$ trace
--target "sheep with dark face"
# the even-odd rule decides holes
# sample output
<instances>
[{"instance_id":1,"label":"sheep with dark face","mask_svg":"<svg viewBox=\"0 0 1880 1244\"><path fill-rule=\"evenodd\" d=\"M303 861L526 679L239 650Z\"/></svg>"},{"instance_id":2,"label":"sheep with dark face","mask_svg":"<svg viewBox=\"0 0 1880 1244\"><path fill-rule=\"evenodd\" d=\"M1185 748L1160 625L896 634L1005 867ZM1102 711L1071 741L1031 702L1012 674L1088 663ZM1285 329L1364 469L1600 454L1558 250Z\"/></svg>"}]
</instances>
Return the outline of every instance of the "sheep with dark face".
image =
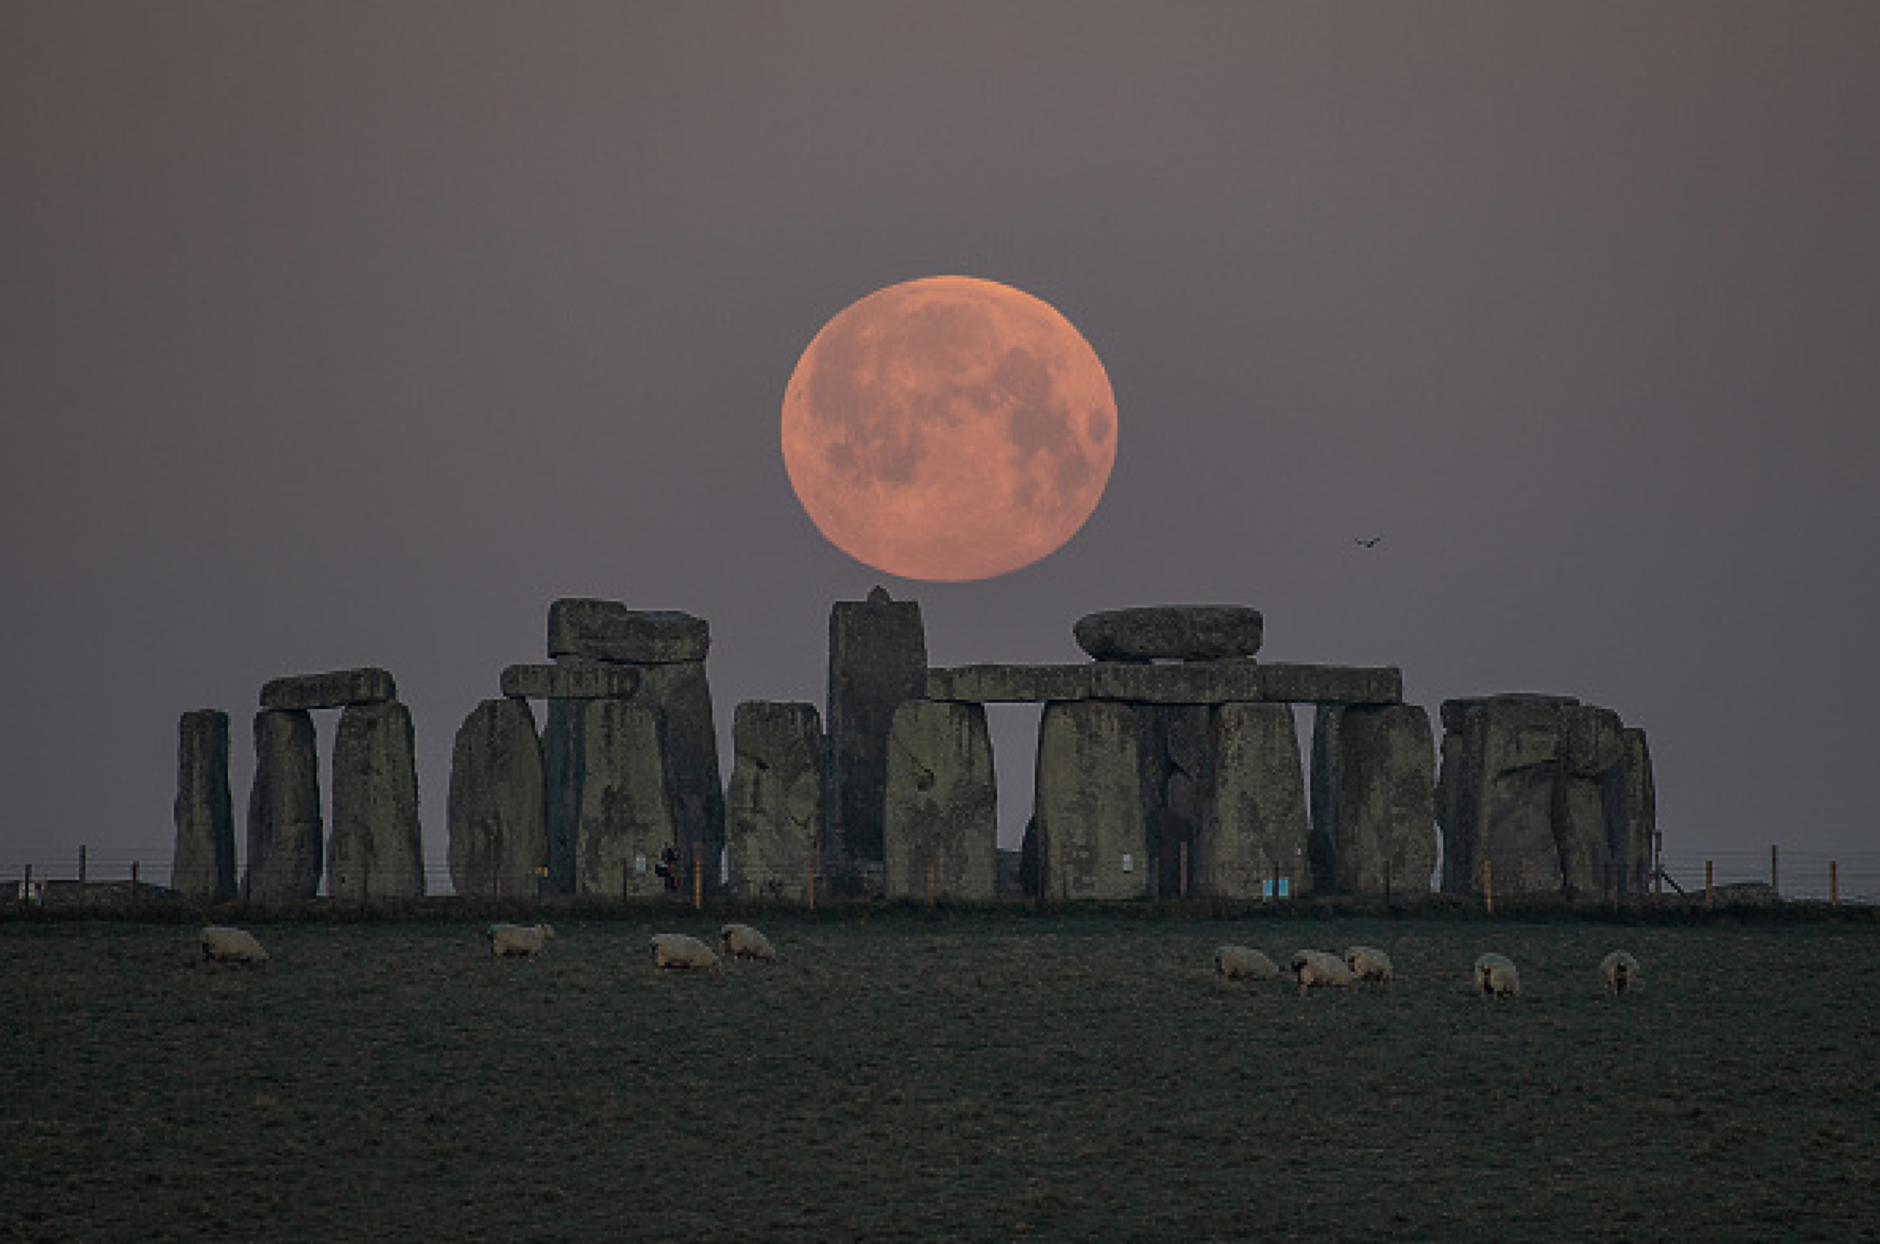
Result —
<instances>
[{"instance_id":1,"label":"sheep with dark face","mask_svg":"<svg viewBox=\"0 0 1880 1244\"><path fill-rule=\"evenodd\" d=\"M1512 961L1497 953L1485 953L1476 960L1474 967L1474 980L1477 992L1485 996L1502 997L1518 997L1520 993L1519 973Z\"/></svg>"},{"instance_id":2,"label":"sheep with dark face","mask_svg":"<svg viewBox=\"0 0 1880 1244\"><path fill-rule=\"evenodd\" d=\"M1388 955L1383 951L1369 947L1355 945L1347 948L1344 958L1345 963L1358 982L1374 982L1384 985L1390 984L1394 978L1394 968Z\"/></svg>"},{"instance_id":3,"label":"sheep with dark face","mask_svg":"<svg viewBox=\"0 0 1880 1244\"><path fill-rule=\"evenodd\" d=\"M689 935L673 933L655 934L648 945L655 968L680 970L717 970L722 966L719 956L712 948L702 941Z\"/></svg>"},{"instance_id":4,"label":"sheep with dark face","mask_svg":"<svg viewBox=\"0 0 1880 1244\"><path fill-rule=\"evenodd\" d=\"M1342 958L1327 952L1303 949L1296 952L1291 961L1291 970L1299 983L1301 994L1314 987L1352 988L1356 983L1356 979Z\"/></svg>"},{"instance_id":5,"label":"sheep with dark face","mask_svg":"<svg viewBox=\"0 0 1880 1244\"><path fill-rule=\"evenodd\" d=\"M778 955L773 945L761 931L747 924L729 923L720 928L719 949L726 957L765 960L776 960Z\"/></svg>"},{"instance_id":6,"label":"sheep with dark face","mask_svg":"<svg viewBox=\"0 0 1880 1244\"><path fill-rule=\"evenodd\" d=\"M541 953L547 939L555 935L552 927L543 922L530 926L506 923L492 923L485 931L493 957L513 956L531 958Z\"/></svg>"},{"instance_id":7,"label":"sheep with dark face","mask_svg":"<svg viewBox=\"0 0 1880 1244\"><path fill-rule=\"evenodd\" d=\"M1634 956L1623 950L1615 950L1604 957L1599 966L1600 978L1607 994L1614 997L1623 997L1636 990L1640 981L1640 967Z\"/></svg>"},{"instance_id":8,"label":"sheep with dark face","mask_svg":"<svg viewBox=\"0 0 1880 1244\"><path fill-rule=\"evenodd\" d=\"M1279 975L1279 969L1272 959L1260 951L1237 945L1220 945L1215 952L1215 963L1217 974L1228 980L1276 980Z\"/></svg>"},{"instance_id":9,"label":"sheep with dark face","mask_svg":"<svg viewBox=\"0 0 1880 1244\"><path fill-rule=\"evenodd\" d=\"M245 930L226 926L207 926L200 932L199 942L204 960L209 961L249 963L267 963L269 956L252 934Z\"/></svg>"}]
</instances>

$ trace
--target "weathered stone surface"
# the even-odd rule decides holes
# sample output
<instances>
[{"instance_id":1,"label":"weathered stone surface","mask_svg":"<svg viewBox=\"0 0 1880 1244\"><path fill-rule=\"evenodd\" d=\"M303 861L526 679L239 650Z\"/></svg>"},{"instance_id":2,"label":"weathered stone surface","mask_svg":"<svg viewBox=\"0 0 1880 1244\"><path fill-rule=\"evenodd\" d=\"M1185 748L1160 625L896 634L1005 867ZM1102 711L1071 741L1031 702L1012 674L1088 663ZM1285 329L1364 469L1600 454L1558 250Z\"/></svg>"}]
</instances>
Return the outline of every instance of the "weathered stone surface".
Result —
<instances>
[{"instance_id":1,"label":"weathered stone surface","mask_svg":"<svg viewBox=\"0 0 1880 1244\"><path fill-rule=\"evenodd\" d=\"M561 599L553 602L549 614L547 648L550 658L568 656L637 664L656 664L705 661L711 645L708 622L686 612L631 610L621 602L589 599Z\"/></svg>"},{"instance_id":2,"label":"weathered stone surface","mask_svg":"<svg viewBox=\"0 0 1880 1244\"><path fill-rule=\"evenodd\" d=\"M323 827L314 724L308 710L261 710L254 719L256 762L248 812L246 890L249 901L260 904L309 900L317 895L323 867Z\"/></svg>"},{"instance_id":3,"label":"weathered stone surface","mask_svg":"<svg viewBox=\"0 0 1880 1244\"><path fill-rule=\"evenodd\" d=\"M1122 661L1185 660L1218 660L1252 656L1258 652L1263 638L1263 618L1259 611L1243 606L1205 605L1172 605L1121 609L1090 614L1075 623L1074 636L1079 646L1094 659Z\"/></svg>"},{"instance_id":4,"label":"weathered stone surface","mask_svg":"<svg viewBox=\"0 0 1880 1244\"><path fill-rule=\"evenodd\" d=\"M1308 893L1313 886L1307 858L1308 819L1304 775L1292 708L1283 704L1229 703L1210 710L1214 778L1208 798L1195 878L1196 894L1232 898L1258 898L1264 881L1286 879L1293 895Z\"/></svg>"},{"instance_id":5,"label":"weathered stone surface","mask_svg":"<svg viewBox=\"0 0 1880 1244\"><path fill-rule=\"evenodd\" d=\"M1091 698L1096 666L1088 664L1072 665L994 665L988 664L926 670L923 694L927 699L978 703L1013 702L1021 703L1081 700Z\"/></svg>"},{"instance_id":6,"label":"weathered stone surface","mask_svg":"<svg viewBox=\"0 0 1880 1244\"><path fill-rule=\"evenodd\" d=\"M1047 704L1040 721L1035 810L1042 895L1052 901L1132 899L1147 895L1149 882L1140 769L1141 744L1138 717L1127 705L1096 701Z\"/></svg>"},{"instance_id":7,"label":"weathered stone surface","mask_svg":"<svg viewBox=\"0 0 1880 1244\"><path fill-rule=\"evenodd\" d=\"M1396 704L1402 700L1402 673L1397 667L1362 667L1275 663L1260 663L1262 699L1275 702L1331 704Z\"/></svg>"},{"instance_id":8,"label":"weathered stone surface","mask_svg":"<svg viewBox=\"0 0 1880 1244\"><path fill-rule=\"evenodd\" d=\"M263 686L260 697L261 708L286 711L344 707L388 702L396 698L397 692L394 679L388 671L374 667L274 679Z\"/></svg>"},{"instance_id":9,"label":"weathered stone surface","mask_svg":"<svg viewBox=\"0 0 1880 1244\"><path fill-rule=\"evenodd\" d=\"M542 732L545 796L545 823L548 841L548 891L568 895L576 892L576 846L579 833L581 791L584 774L585 745L583 736L584 708L591 701L550 699Z\"/></svg>"},{"instance_id":10,"label":"weathered stone surface","mask_svg":"<svg viewBox=\"0 0 1880 1244\"><path fill-rule=\"evenodd\" d=\"M830 617L828 702L827 709L830 754L829 825L824 845L833 882L853 890L856 865L883 862L883 825L888 735L894 711L904 702L921 697L927 662L924 629L918 601L893 601L878 587L865 602L834 602Z\"/></svg>"},{"instance_id":11,"label":"weathered stone surface","mask_svg":"<svg viewBox=\"0 0 1880 1244\"><path fill-rule=\"evenodd\" d=\"M408 708L399 701L347 707L340 716L333 749L333 825L329 843L328 890L334 902L371 905L419 897L425 893L425 884L412 721Z\"/></svg>"},{"instance_id":12,"label":"weathered stone surface","mask_svg":"<svg viewBox=\"0 0 1880 1244\"><path fill-rule=\"evenodd\" d=\"M1180 898L1198 892L1195 882L1200 867L1201 833L1205 816L1204 794L1212 782L1213 758L1208 736L1210 708L1196 705L1135 705L1140 741L1140 784L1144 802L1145 854L1148 863L1150 892L1160 898Z\"/></svg>"},{"instance_id":13,"label":"weathered stone surface","mask_svg":"<svg viewBox=\"0 0 1880 1244\"><path fill-rule=\"evenodd\" d=\"M641 686L631 702L653 708L660 718L665 782L674 806L676 845L686 877L690 877L695 856L699 861L705 893L718 894L726 838L724 789L719 764L713 706L704 662L676 662L640 667Z\"/></svg>"},{"instance_id":14,"label":"weathered stone surface","mask_svg":"<svg viewBox=\"0 0 1880 1244\"><path fill-rule=\"evenodd\" d=\"M1610 836L1610 869L1607 893L1612 899L1644 895L1650 891L1653 879L1655 823L1655 791L1647 738L1643 730L1628 728L1622 732L1620 760L1603 782L1605 813Z\"/></svg>"},{"instance_id":15,"label":"weathered stone surface","mask_svg":"<svg viewBox=\"0 0 1880 1244\"><path fill-rule=\"evenodd\" d=\"M234 823L229 779L230 735L228 714L219 710L199 710L182 714L179 724L178 785L174 807L175 843L170 887L188 898L205 901L231 900L236 894Z\"/></svg>"},{"instance_id":16,"label":"weathered stone surface","mask_svg":"<svg viewBox=\"0 0 1880 1244\"><path fill-rule=\"evenodd\" d=\"M923 693L927 699L969 702L1062 702L1099 698L1140 704L1208 705L1239 702L1273 702L1387 704L1401 702L1401 672L1393 667L1355 667L1258 663L1248 658L1161 665L1103 661L1082 665L977 665L927 670Z\"/></svg>"},{"instance_id":17,"label":"weathered stone surface","mask_svg":"<svg viewBox=\"0 0 1880 1244\"><path fill-rule=\"evenodd\" d=\"M692 880L680 857L672 795L667 785L659 714L652 707L613 700L568 701L582 719L577 733L582 743L580 800L575 849L575 889L578 894L647 897L689 888Z\"/></svg>"},{"instance_id":18,"label":"weathered stone surface","mask_svg":"<svg viewBox=\"0 0 1880 1244\"><path fill-rule=\"evenodd\" d=\"M991 744L983 705L911 700L897 708L890 727L884 807L884 879L887 898L925 898L930 878L934 897L969 902L990 901L996 894L997 848L997 801Z\"/></svg>"},{"instance_id":19,"label":"weathered stone surface","mask_svg":"<svg viewBox=\"0 0 1880 1244\"><path fill-rule=\"evenodd\" d=\"M1642 893L1650 870L1649 842L1639 843L1640 821L1650 821L1650 763L1615 713L1564 697L1512 695L1446 702L1444 708L1443 770L1438 787L1439 818L1444 832L1444 889L1459 893L1480 893L1483 861L1488 860L1496 894L1561 893L1574 900Z\"/></svg>"},{"instance_id":20,"label":"weathered stone surface","mask_svg":"<svg viewBox=\"0 0 1880 1244\"><path fill-rule=\"evenodd\" d=\"M507 698L481 701L459 728L454 742L447 810L449 871L458 895L501 897L534 897L541 887L536 870L548 861L543 753L528 704Z\"/></svg>"},{"instance_id":21,"label":"weathered stone surface","mask_svg":"<svg viewBox=\"0 0 1880 1244\"><path fill-rule=\"evenodd\" d=\"M640 670L632 667L598 662L562 662L554 664L525 664L509 666L501 672L500 687L503 696L517 698L559 698L564 699L633 698L642 682Z\"/></svg>"},{"instance_id":22,"label":"weathered stone surface","mask_svg":"<svg viewBox=\"0 0 1880 1244\"><path fill-rule=\"evenodd\" d=\"M812 704L753 701L737 705L733 722L734 761L726 798L728 868L732 892L742 897L801 902L808 900L812 871L821 872L820 845L826 814L824 791L824 747L819 714Z\"/></svg>"},{"instance_id":23,"label":"weathered stone surface","mask_svg":"<svg viewBox=\"0 0 1880 1244\"><path fill-rule=\"evenodd\" d=\"M1324 706L1317 711L1314 730L1311 858L1317 887L1348 894L1405 896L1427 894L1438 853L1433 792L1435 778L1434 743L1428 714L1418 705Z\"/></svg>"}]
</instances>

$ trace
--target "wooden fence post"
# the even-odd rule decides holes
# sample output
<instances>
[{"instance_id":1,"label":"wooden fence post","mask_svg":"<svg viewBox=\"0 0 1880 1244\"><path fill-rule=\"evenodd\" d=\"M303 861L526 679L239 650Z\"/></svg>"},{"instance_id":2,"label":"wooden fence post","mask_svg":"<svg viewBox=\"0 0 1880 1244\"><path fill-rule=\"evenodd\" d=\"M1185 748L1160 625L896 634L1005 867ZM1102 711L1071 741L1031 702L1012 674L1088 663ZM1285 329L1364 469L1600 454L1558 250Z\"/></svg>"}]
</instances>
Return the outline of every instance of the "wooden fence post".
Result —
<instances>
[{"instance_id":1,"label":"wooden fence post","mask_svg":"<svg viewBox=\"0 0 1880 1244\"><path fill-rule=\"evenodd\" d=\"M1655 831L1653 849L1653 890L1658 897L1662 897L1664 881L1662 831Z\"/></svg>"},{"instance_id":2,"label":"wooden fence post","mask_svg":"<svg viewBox=\"0 0 1880 1244\"><path fill-rule=\"evenodd\" d=\"M1713 862L1707 860L1705 866L1705 907L1707 911L1713 909Z\"/></svg>"},{"instance_id":3,"label":"wooden fence post","mask_svg":"<svg viewBox=\"0 0 1880 1244\"><path fill-rule=\"evenodd\" d=\"M78 884L82 892L87 883L88 876L87 859L87 846L80 844L78 858Z\"/></svg>"},{"instance_id":4,"label":"wooden fence post","mask_svg":"<svg viewBox=\"0 0 1880 1244\"><path fill-rule=\"evenodd\" d=\"M1181 841L1179 845L1179 863L1178 896L1184 898L1188 895L1189 887L1189 847L1187 841Z\"/></svg>"},{"instance_id":5,"label":"wooden fence post","mask_svg":"<svg viewBox=\"0 0 1880 1244\"><path fill-rule=\"evenodd\" d=\"M926 883L927 905L930 910L936 906L936 867L934 859L930 857L926 863Z\"/></svg>"},{"instance_id":6,"label":"wooden fence post","mask_svg":"<svg viewBox=\"0 0 1880 1244\"><path fill-rule=\"evenodd\" d=\"M1772 843L1771 850L1771 889L1776 898L1780 898L1779 883L1779 864L1778 847Z\"/></svg>"},{"instance_id":7,"label":"wooden fence post","mask_svg":"<svg viewBox=\"0 0 1880 1244\"><path fill-rule=\"evenodd\" d=\"M1838 908L1838 866L1836 861L1831 860L1829 868L1831 907Z\"/></svg>"},{"instance_id":8,"label":"wooden fence post","mask_svg":"<svg viewBox=\"0 0 1880 1244\"><path fill-rule=\"evenodd\" d=\"M700 844L695 842L692 844L693 866L693 899L695 910L702 910L702 859L700 853Z\"/></svg>"},{"instance_id":9,"label":"wooden fence post","mask_svg":"<svg viewBox=\"0 0 1880 1244\"><path fill-rule=\"evenodd\" d=\"M1492 872L1491 861L1485 857L1482 863L1484 900L1486 913L1492 915L1493 911L1492 880Z\"/></svg>"}]
</instances>

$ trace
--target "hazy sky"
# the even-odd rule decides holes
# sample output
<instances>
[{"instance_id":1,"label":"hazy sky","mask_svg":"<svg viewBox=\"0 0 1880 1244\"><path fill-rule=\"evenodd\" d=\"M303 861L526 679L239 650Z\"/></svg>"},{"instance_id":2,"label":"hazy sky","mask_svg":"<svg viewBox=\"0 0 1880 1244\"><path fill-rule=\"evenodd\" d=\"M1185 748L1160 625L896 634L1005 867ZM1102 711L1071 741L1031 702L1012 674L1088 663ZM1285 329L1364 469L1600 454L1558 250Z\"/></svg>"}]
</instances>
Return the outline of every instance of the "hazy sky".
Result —
<instances>
[{"instance_id":1,"label":"hazy sky","mask_svg":"<svg viewBox=\"0 0 1880 1244\"><path fill-rule=\"evenodd\" d=\"M724 770L736 701L824 698L828 606L880 584L922 601L934 663L1079 660L1070 626L1092 609L1164 602L1248 603L1265 611L1269 658L1401 666L1413 702L1521 689L1570 693L1649 731L1668 851L1875 848L1880 606L1880 5L1820 3L881 4L9 3L0 13L0 672L12 706L0 722L0 867L24 856L133 850L167 880L178 714L202 706L231 712L237 821L245 813L258 689L272 676L372 664L391 668L416 719L427 855L442 861L449 750L456 727L509 663L543 659L548 601L585 594L707 617ZM919 585L884 577L825 544L790 493L777 442L782 390L801 351L833 313L882 285L948 272L1004 281L1052 302L1099 351L1119 400L1119 455L1105 501L1069 547L1029 569L979 585ZM999 712L1001 777L1029 784L1022 709Z\"/></svg>"}]
</instances>

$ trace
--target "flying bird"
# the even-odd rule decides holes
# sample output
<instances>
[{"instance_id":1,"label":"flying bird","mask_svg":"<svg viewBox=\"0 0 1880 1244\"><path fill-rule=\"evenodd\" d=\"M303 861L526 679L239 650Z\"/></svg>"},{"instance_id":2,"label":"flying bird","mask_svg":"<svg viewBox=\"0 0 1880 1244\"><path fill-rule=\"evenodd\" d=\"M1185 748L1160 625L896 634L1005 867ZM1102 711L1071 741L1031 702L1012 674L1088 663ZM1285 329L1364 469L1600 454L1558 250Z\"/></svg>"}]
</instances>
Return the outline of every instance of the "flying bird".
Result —
<instances>
[{"instance_id":1,"label":"flying bird","mask_svg":"<svg viewBox=\"0 0 1880 1244\"><path fill-rule=\"evenodd\" d=\"M1355 544L1368 549L1374 547L1384 538L1380 535L1368 539L1356 537L1353 538Z\"/></svg>"}]
</instances>

